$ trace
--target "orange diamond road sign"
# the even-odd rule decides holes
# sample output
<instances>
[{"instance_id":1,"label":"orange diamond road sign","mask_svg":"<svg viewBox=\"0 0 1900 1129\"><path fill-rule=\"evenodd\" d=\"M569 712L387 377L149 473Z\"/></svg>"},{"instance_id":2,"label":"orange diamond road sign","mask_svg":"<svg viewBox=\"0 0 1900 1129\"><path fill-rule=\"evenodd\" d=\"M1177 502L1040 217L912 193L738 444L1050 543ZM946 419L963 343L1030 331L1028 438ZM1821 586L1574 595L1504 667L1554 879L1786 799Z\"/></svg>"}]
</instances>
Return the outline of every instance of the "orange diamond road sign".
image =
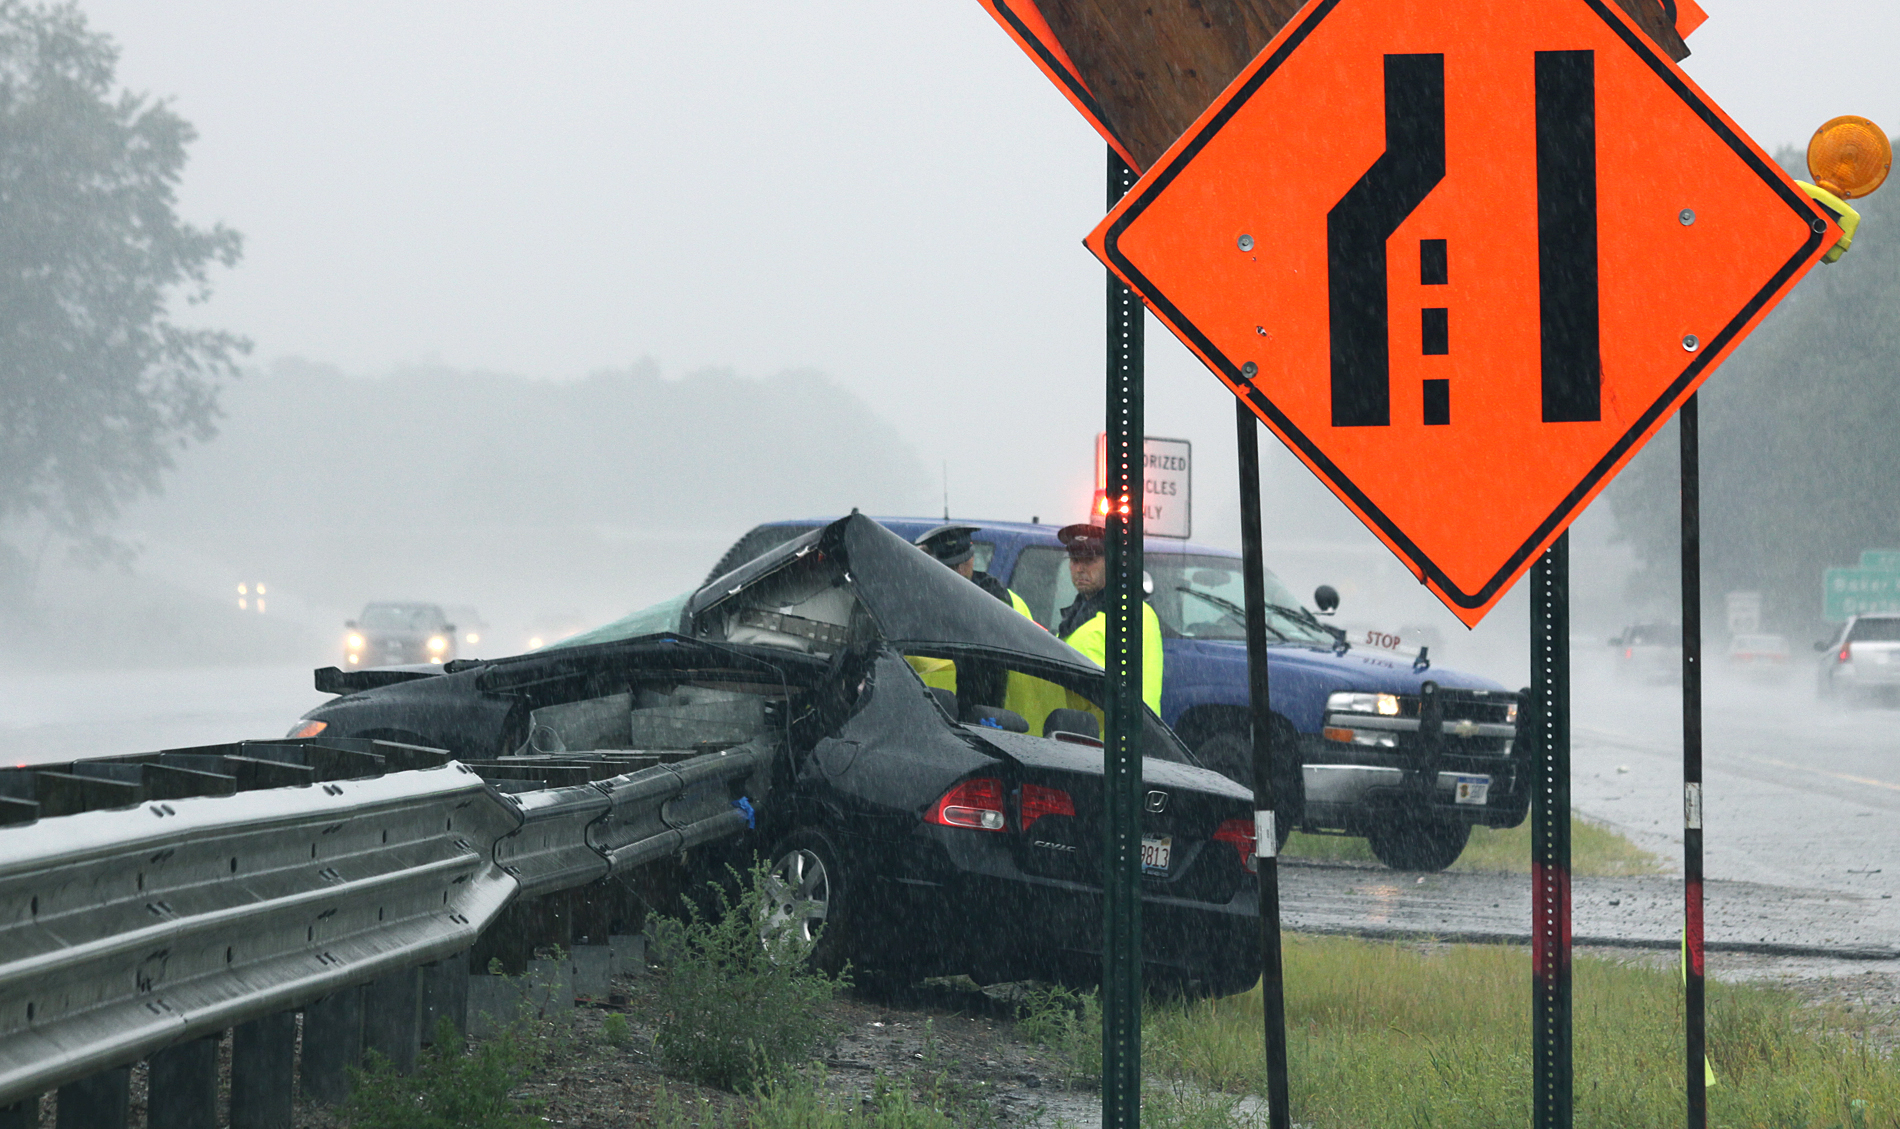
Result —
<instances>
[{"instance_id":1,"label":"orange diamond road sign","mask_svg":"<svg viewBox=\"0 0 1900 1129\"><path fill-rule=\"evenodd\" d=\"M1608 0L1469 0L1455 5L1401 0L1314 0L1300 12L1144 176L1087 240L1089 247L1466 623L1473 626L1739 341L1841 235L1791 180Z\"/></svg>"}]
</instances>

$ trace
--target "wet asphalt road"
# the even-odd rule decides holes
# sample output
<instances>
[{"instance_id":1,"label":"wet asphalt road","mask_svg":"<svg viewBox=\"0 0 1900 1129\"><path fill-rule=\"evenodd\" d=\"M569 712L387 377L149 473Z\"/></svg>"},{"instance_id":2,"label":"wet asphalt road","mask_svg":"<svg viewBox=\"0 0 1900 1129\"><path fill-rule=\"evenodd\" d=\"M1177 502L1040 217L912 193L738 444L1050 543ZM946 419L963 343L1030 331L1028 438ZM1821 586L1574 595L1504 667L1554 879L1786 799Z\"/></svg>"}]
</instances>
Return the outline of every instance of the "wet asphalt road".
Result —
<instances>
[{"instance_id":1,"label":"wet asphalt road","mask_svg":"<svg viewBox=\"0 0 1900 1129\"><path fill-rule=\"evenodd\" d=\"M1783 682L1742 681L1721 670L1719 651L1705 689L1704 787L1707 936L1716 947L1772 952L1788 947L1852 954L1859 960L1900 946L1900 705L1848 707L1815 700L1812 660L1800 655ZM1607 655L1579 652L1573 675L1572 804L1584 817L1613 827L1664 858L1678 875L1681 857L1682 722L1679 687L1619 678ZM1283 903L1289 928L1326 931L1484 937L1528 935L1530 914L1528 879L1480 874L1406 875L1380 869L1292 866L1284 867ZM1576 937L1674 946L1682 921L1682 886L1677 876L1574 880L1573 927Z\"/></svg>"}]
</instances>

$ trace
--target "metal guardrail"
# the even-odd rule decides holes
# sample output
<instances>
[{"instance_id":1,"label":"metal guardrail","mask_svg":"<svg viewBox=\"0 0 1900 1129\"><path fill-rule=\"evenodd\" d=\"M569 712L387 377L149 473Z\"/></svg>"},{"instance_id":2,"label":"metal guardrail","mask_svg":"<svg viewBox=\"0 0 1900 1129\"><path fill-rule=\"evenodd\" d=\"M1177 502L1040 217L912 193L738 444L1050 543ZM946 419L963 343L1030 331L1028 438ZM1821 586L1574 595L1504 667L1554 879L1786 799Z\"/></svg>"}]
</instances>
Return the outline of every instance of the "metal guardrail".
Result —
<instances>
[{"instance_id":1,"label":"metal guardrail","mask_svg":"<svg viewBox=\"0 0 1900 1129\"><path fill-rule=\"evenodd\" d=\"M745 748L655 765L656 756L605 756L578 765L592 775L647 762L646 766L582 784L504 791L536 780L515 761L484 769L457 762L367 776L392 760L426 764L447 754L367 742L269 742L66 765L0 780L13 825L0 825L0 1110L22 1098L146 1057L160 1049L298 1006L346 987L461 952L514 900L585 884L746 828L747 815L732 805L731 786L768 763L764 750ZM577 766L573 758L534 768L543 777ZM106 803L121 805L57 816L45 813ZM211 793L152 799L162 791Z\"/></svg>"}]
</instances>

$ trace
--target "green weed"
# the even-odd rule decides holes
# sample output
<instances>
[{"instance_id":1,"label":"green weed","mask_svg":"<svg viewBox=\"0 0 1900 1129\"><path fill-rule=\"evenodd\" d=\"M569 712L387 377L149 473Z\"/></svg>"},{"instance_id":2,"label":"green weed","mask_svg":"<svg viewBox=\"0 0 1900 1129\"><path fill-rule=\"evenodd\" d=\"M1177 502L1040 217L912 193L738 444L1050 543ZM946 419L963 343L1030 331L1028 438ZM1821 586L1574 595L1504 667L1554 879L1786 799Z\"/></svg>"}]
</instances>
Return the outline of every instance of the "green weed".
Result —
<instances>
[{"instance_id":1,"label":"green weed","mask_svg":"<svg viewBox=\"0 0 1900 1129\"><path fill-rule=\"evenodd\" d=\"M626 1048L631 1042L630 1026L626 1016L613 1012L604 1018L602 1024L602 1037L609 1046L618 1049Z\"/></svg>"},{"instance_id":2,"label":"green weed","mask_svg":"<svg viewBox=\"0 0 1900 1129\"><path fill-rule=\"evenodd\" d=\"M767 918L766 867L760 863L747 877L735 898L720 884L711 884L717 910L710 918L688 899L686 918L655 918L649 925L650 950L662 967L656 990L657 1020L653 1042L667 1068L695 1082L732 1090L748 1090L808 1057L834 1034L832 1021L825 1006L848 981L809 967L811 945L785 929L762 937L759 923Z\"/></svg>"},{"instance_id":3,"label":"green weed","mask_svg":"<svg viewBox=\"0 0 1900 1129\"><path fill-rule=\"evenodd\" d=\"M1044 1047L1053 1062L1063 1073L1062 1081L1069 1086L1099 1086L1102 1070L1102 1018L1100 996L1096 991L1082 992L1050 984L1031 989L1021 1005L1016 1030L1018 1036L1026 1042Z\"/></svg>"},{"instance_id":4,"label":"green weed","mask_svg":"<svg viewBox=\"0 0 1900 1129\"><path fill-rule=\"evenodd\" d=\"M544 1121L527 1111L527 1103L509 1096L529 1075L540 1059L527 1024L513 1025L469 1051L449 1018L439 1021L432 1046L424 1049L412 1074L398 1075L386 1058L371 1051L367 1068L353 1071L353 1088L343 1110L344 1121L354 1129L538 1129Z\"/></svg>"}]
</instances>

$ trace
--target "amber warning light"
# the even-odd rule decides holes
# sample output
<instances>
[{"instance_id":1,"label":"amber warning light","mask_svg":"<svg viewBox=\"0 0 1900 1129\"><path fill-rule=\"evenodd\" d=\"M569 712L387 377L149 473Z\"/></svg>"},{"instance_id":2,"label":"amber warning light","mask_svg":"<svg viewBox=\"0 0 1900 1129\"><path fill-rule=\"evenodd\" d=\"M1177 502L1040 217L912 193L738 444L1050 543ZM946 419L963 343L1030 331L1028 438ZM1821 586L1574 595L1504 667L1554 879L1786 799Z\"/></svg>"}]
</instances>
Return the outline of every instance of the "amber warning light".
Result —
<instances>
[{"instance_id":1,"label":"amber warning light","mask_svg":"<svg viewBox=\"0 0 1900 1129\"><path fill-rule=\"evenodd\" d=\"M1796 182L1803 190L1834 217L1843 232L1843 238L1825 254L1823 262L1835 263L1849 250L1861 217L1846 201L1867 196L1883 184L1891 169L1893 148L1885 132L1868 119L1854 115L1843 115L1825 122L1812 137L1807 152L1807 166L1813 182Z\"/></svg>"}]
</instances>

